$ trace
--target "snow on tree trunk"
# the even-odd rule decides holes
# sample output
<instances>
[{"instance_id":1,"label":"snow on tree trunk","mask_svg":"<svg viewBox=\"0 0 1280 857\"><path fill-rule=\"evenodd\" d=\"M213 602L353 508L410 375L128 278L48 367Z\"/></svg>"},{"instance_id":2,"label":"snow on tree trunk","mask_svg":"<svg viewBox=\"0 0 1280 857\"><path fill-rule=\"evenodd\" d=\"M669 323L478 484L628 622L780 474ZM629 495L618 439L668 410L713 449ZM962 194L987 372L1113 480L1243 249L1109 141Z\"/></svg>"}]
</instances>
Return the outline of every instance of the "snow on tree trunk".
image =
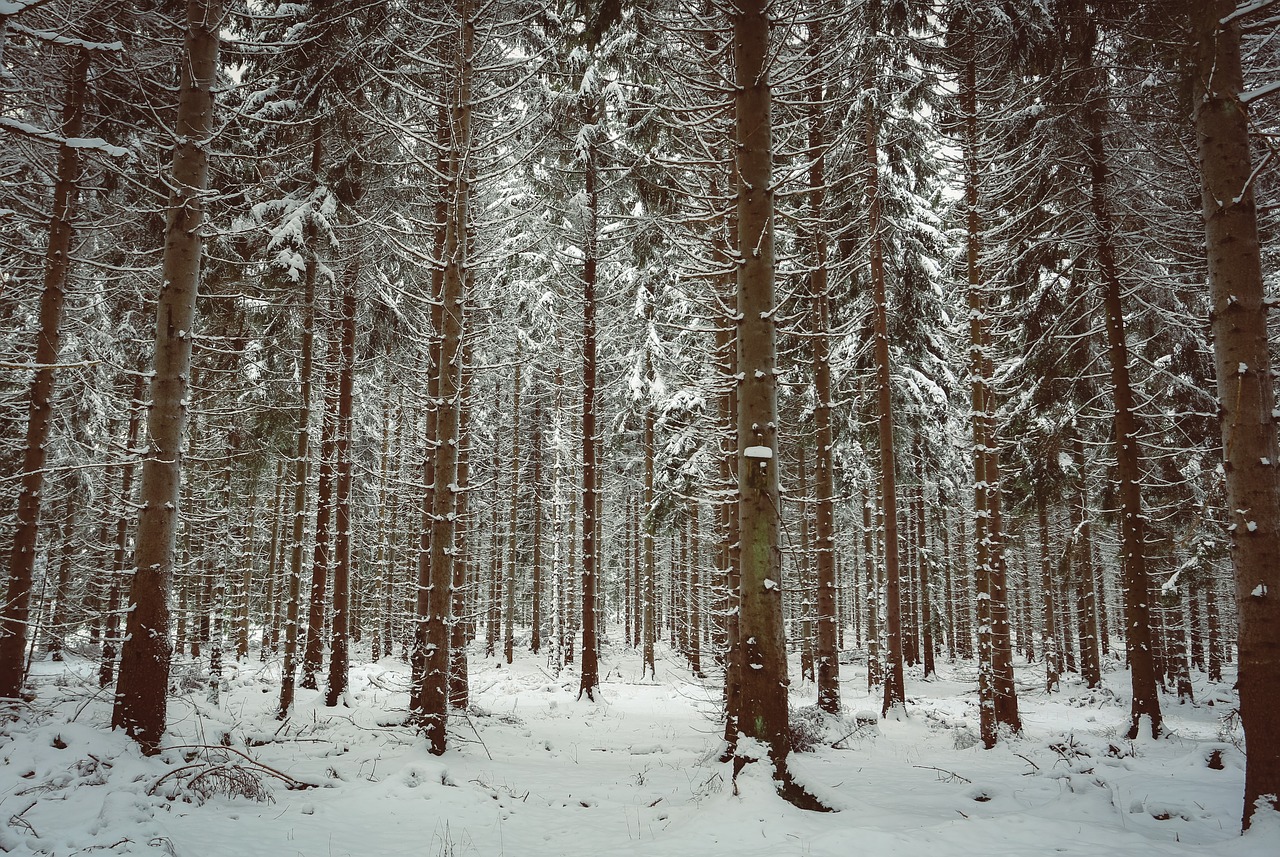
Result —
<instances>
[{"instance_id":1,"label":"snow on tree trunk","mask_svg":"<svg viewBox=\"0 0 1280 857\"><path fill-rule=\"evenodd\" d=\"M771 98L769 54L771 23L762 0L745 0L734 17L734 63L738 188L737 200L739 251L737 306L738 417L741 569L739 593L739 633L741 640L741 696L736 719L739 745L748 737L766 746L775 769L783 775L791 743L788 724L786 655L782 615L781 557L779 547L778 422L774 301L774 248ZM771 451L767 458L759 450Z\"/></svg>"},{"instance_id":2,"label":"snow on tree trunk","mask_svg":"<svg viewBox=\"0 0 1280 857\"><path fill-rule=\"evenodd\" d=\"M208 185L208 136L213 126L213 87L217 73L221 8L217 0L187 0L186 29L181 61L170 198L166 220L161 289L158 300L150 411L148 417L149 449L143 465L140 493L141 506L136 543L137 570L131 586L129 615L123 647L112 725L123 729L147 752L156 752L165 727L170 655L168 599L172 580L181 483L182 453L188 413L191 352L203 247L204 194Z\"/></svg>"},{"instance_id":3,"label":"snow on tree trunk","mask_svg":"<svg viewBox=\"0 0 1280 857\"><path fill-rule=\"evenodd\" d=\"M1247 106L1243 104L1239 22L1220 23L1235 10L1235 0L1216 0L1202 4L1190 4L1195 41L1194 99L1211 301L1211 319L1225 464L1230 547L1236 585L1241 719L1249 748L1246 764L1243 826L1248 827L1260 799L1280 810L1280 719L1275 714L1280 686L1280 491L1275 403L1266 324L1268 308L1264 295L1250 149Z\"/></svg>"},{"instance_id":4,"label":"snow on tree trunk","mask_svg":"<svg viewBox=\"0 0 1280 857\"><path fill-rule=\"evenodd\" d=\"M38 323L34 370L29 394L28 419L20 474L21 480L14 535L9 557L7 593L0 614L0 698L18 698L24 682L32 581L37 553L38 532L48 444L53 418L54 373L61 344L61 324L71 258L70 254L82 160L82 149L62 144L59 150ZM64 138L80 137L82 126L90 52L80 48L68 76L60 132Z\"/></svg>"}]
</instances>

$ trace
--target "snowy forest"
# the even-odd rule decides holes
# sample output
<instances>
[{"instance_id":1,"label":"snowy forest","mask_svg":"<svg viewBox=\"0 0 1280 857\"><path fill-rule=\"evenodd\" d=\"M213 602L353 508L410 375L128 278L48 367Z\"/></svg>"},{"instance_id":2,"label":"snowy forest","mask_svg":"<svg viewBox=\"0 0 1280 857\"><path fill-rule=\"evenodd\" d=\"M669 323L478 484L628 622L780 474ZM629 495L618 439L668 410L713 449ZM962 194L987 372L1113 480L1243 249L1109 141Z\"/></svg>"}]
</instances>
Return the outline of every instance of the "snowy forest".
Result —
<instances>
[{"instance_id":1,"label":"snowy forest","mask_svg":"<svg viewBox=\"0 0 1280 857\"><path fill-rule=\"evenodd\" d=\"M1280 0L0 0L0 852L46 854L806 855L883 854L1275 855L1280 839L1280 461L1268 311L1280 297Z\"/></svg>"}]
</instances>

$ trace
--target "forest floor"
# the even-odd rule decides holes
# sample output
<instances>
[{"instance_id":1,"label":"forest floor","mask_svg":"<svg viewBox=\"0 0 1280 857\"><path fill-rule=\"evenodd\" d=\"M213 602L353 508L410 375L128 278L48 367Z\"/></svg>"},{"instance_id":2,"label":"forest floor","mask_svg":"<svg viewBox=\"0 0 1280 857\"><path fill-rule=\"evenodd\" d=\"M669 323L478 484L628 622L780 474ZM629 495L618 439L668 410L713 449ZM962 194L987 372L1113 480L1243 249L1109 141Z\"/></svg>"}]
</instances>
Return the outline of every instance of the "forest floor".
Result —
<instances>
[{"instance_id":1,"label":"forest floor","mask_svg":"<svg viewBox=\"0 0 1280 857\"><path fill-rule=\"evenodd\" d=\"M1100 693L1065 681L1062 692L1046 696L1038 666L1017 668L1025 732L987 752L978 745L974 666L940 662L937 680L908 672L909 717L859 727L855 713L877 711L861 665L842 665L845 719L814 717L812 684L792 687L800 730L827 743L790 757L795 776L838 813L812 813L795 808L775 796L769 777L749 764L734 789L730 764L720 763L719 686L715 679L698 680L670 657L658 661L657 680L640 680L639 657L628 648L605 647L600 701L578 700L576 671L550 672L545 659L520 650L513 667L472 654L472 709L451 723L452 749L441 758L427 754L423 740L402 724L407 703L407 667L394 657L352 668L348 705L328 709L317 692L301 690L293 719L283 727L273 719L280 667L257 662L227 666L218 704L211 703L193 664L178 666L178 677L191 690L170 699L169 750L145 759L123 735L109 731L110 708L92 680L94 665L83 660L34 664L39 697L0 728L0 850L18 854L167 854L173 857L399 857L626 855L769 857L788 855L1115 855L1254 856L1280 854L1280 821L1260 816L1250 836L1239 837L1244 769L1230 685L1198 684L1195 705L1164 696L1169 738L1125 742L1127 673L1112 667Z\"/></svg>"}]
</instances>

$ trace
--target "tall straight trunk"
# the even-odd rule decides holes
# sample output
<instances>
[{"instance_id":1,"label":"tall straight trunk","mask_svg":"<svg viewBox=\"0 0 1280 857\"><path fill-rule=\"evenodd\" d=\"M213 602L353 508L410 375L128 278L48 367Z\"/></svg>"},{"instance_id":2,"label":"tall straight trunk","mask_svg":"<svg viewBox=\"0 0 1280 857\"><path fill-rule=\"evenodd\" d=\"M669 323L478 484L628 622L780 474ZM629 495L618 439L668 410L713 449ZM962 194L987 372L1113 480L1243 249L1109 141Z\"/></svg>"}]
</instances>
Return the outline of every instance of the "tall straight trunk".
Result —
<instances>
[{"instance_id":1,"label":"tall straight trunk","mask_svg":"<svg viewBox=\"0 0 1280 857\"><path fill-rule=\"evenodd\" d=\"M115 535L99 676L99 686L105 688L115 679L115 662L119 640L119 614L123 576L128 559L128 531L132 521L134 464L145 404L142 399L144 376L139 373L135 378L131 399L131 409L120 471L119 513L115 523Z\"/></svg>"},{"instance_id":2,"label":"tall straight trunk","mask_svg":"<svg viewBox=\"0 0 1280 857\"><path fill-rule=\"evenodd\" d=\"M1132 698L1128 738L1136 738L1144 717L1149 720L1147 727L1155 737L1161 733L1161 715L1152 648L1149 601L1150 585L1146 568L1145 523L1141 499L1141 450L1136 421L1116 248L1115 227L1108 194L1109 165L1104 139L1104 116L1107 106L1105 70L1094 69L1094 87L1084 107L1090 135L1087 142L1092 211L1115 410L1114 435L1121 541L1121 561L1125 587L1126 648L1130 665Z\"/></svg>"},{"instance_id":3,"label":"tall straight trunk","mask_svg":"<svg viewBox=\"0 0 1280 857\"><path fill-rule=\"evenodd\" d=\"M900 586L900 607L902 618L902 642L904 663L910 667L920 664L920 654L916 574L917 558L914 536L915 525L914 510L915 506L913 494L909 489L900 510L903 518L899 521L900 532L906 530L902 537L900 568L902 575Z\"/></svg>"},{"instance_id":4,"label":"tall straight trunk","mask_svg":"<svg viewBox=\"0 0 1280 857\"><path fill-rule=\"evenodd\" d=\"M298 670L298 615L301 608L302 590L303 538L306 534L307 496L307 478L311 462L311 420L312 378L315 374L316 281L321 261L316 256L316 223L308 221L305 232L307 240L306 268L302 277L302 331L298 371L298 416L297 441L293 451L293 518L289 540L289 565L287 582L284 587L284 663L280 672L280 704L275 718L286 720L293 705L293 696ZM319 175L324 151L323 139L318 129L312 130L311 147L311 176Z\"/></svg>"},{"instance_id":5,"label":"tall straight trunk","mask_svg":"<svg viewBox=\"0 0 1280 857\"><path fill-rule=\"evenodd\" d=\"M7 593L0 611L0 698L19 697L25 677L30 599L37 550L40 510L49 437L53 420L54 373L61 345L61 324L69 271L78 191L82 168L82 150L66 144L59 146L56 178L48 239L33 372L28 401L28 418L23 453L19 499L9 560ZM79 48L68 73L60 128L63 138L75 138L81 135L90 51Z\"/></svg>"},{"instance_id":6,"label":"tall straight trunk","mask_svg":"<svg viewBox=\"0 0 1280 857\"><path fill-rule=\"evenodd\" d=\"M876 561L876 529L874 525L873 500L868 496L862 503L863 513L863 549L867 612L867 641L868 689L872 690L881 684L883 676L880 647L879 595L879 566Z\"/></svg>"},{"instance_id":7,"label":"tall straight trunk","mask_svg":"<svg viewBox=\"0 0 1280 857\"><path fill-rule=\"evenodd\" d=\"M1101 687L1101 654L1098 643L1097 602L1094 586L1094 571L1092 557L1092 536L1088 502L1088 485L1084 475L1084 445L1078 436L1075 441L1075 453L1081 468L1081 477L1078 482L1075 501L1078 505L1080 518L1079 541L1076 553L1076 590L1078 606L1079 640L1081 655L1081 675L1089 689Z\"/></svg>"},{"instance_id":8,"label":"tall straight trunk","mask_svg":"<svg viewBox=\"0 0 1280 857\"><path fill-rule=\"evenodd\" d=\"M516 601L516 587L518 556L518 519L520 486L520 470L522 461L521 432L521 396L522 378L521 343L517 338L516 349L516 364L513 382L512 405L512 429L511 488L507 539L508 559L503 593L505 601L503 612L503 649L505 662L511 665L514 655L514 636Z\"/></svg>"},{"instance_id":9,"label":"tall straight trunk","mask_svg":"<svg viewBox=\"0 0 1280 857\"><path fill-rule=\"evenodd\" d=\"M301 687L314 690L318 688L317 676L322 666L324 644L323 640L329 575L333 558L334 453L337 436L337 414L339 394L338 374L339 350L337 341L330 334L325 377L325 387L319 456L315 533L313 552L307 628L300 682ZM332 303L335 309L338 302L336 295Z\"/></svg>"},{"instance_id":10,"label":"tall straight trunk","mask_svg":"<svg viewBox=\"0 0 1280 857\"><path fill-rule=\"evenodd\" d=\"M716 373L720 391L718 398L720 507L723 522L721 555L723 604L721 611L723 626L721 657L724 663L725 747L729 755L736 744L742 687L742 655L739 602L741 574L740 499L738 488L739 442L738 419L739 402L735 273L724 273L716 279L713 298L719 309L716 331ZM718 230L713 244L717 260L724 263L724 269L736 268L735 255L739 239L736 206L726 212L722 230ZM729 173L733 177L728 186L733 187L737 181L737 165L729 158Z\"/></svg>"},{"instance_id":11,"label":"tall straight trunk","mask_svg":"<svg viewBox=\"0 0 1280 857\"><path fill-rule=\"evenodd\" d=\"M542 522L543 518L541 492L543 444L542 411L540 407L535 409L532 448L531 500L533 520L531 622L531 651L536 654L540 653L542 642L543 606L543 535Z\"/></svg>"},{"instance_id":12,"label":"tall straight trunk","mask_svg":"<svg viewBox=\"0 0 1280 857\"><path fill-rule=\"evenodd\" d=\"M1189 586L1188 599L1188 620L1190 635L1190 656L1192 668L1200 672L1206 672L1206 658L1203 616L1203 589L1200 580L1193 580Z\"/></svg>"},{"instance_id":13,"label":"tall straight trunk","mask_svg":"<svg viewBox=\"0 0 1280 857\"><path fill-rule=\"evenodd\" d=\"M485 657L495 657L497 649L497 644L501 631L501 600L502 547L500 542L501 496L501 486L500 475L503 469L502 465L500 444L495 440L493 447L492 471L493 493L491 504L489 571L487 582L485 650Z\"/></svg>"},{"instance_id":14,"label":"tall straight trunk","mask_svg":"<svg viewBox=\"0 0 1280 857\"><path fill-rule=\"evenodd\" d=\"M1095 556L1092 550L1092 540L1090 540L1090 561L1094 576L1094 589L1096 593L1096 599L1095 603L1097 618L1098 636L1100 655L1105 656L1110 654L1109 610L1106 594L1106 582L1102 563L1095 561Z\"/></svg>"},{"instance_id":15,"label":"tall straight trunk","mask_svg":"<svg viewBox=\"0 0 1280 857\"><path fill-rule=\"evenodd\" d=\"M49 626L44 636L46 651L53 662L64 660L65 630L69 623L71 570L77 546L75 535L77 512L77 498L70 495L63 505L61 530L62 554L55 580L54 590L52 594L53 606L50 612Z\"/></svg>"},{"instance_id":16,"label":"tall straight trunk","mask_svg":"<svg viewBox=\"0 0 1280 857\"><path fill-rule=\"evenodd\" d=\"M658 629L657 565L655 539L655 443L656 415L653 406L645 406L642 441L644 462L643 504L641 514L643 549L643 613L642 628L643 632L642 675L647 672L651 678L655 678L655 648Z\"/></svg>"},{"instance_id":17,"label":"tall straight trunk","mask_svg":"<svg viewBox=\"0 0 1280 857\"><path fill-rule=\"evenodd\" d=\"M737 199L739 261L737 282L738 338L738 472L741 561L739 595L739 631L742 651L741 694L735 718L739 734L765 744L777 774L784 779L790 744L787 698L788 683L783 620L779 520L778 425L774 283L774 205L772 165L771 85L768 64L771 23L764 0L743 0L733 17L734 105L738 176Z\"/></svg>"},{"instance_id":18,"label":"tall straight trunk","mask_svg":"<svg viewBox=\"0 0 1280 857\"><path fill-rule=\"evenodd\" d=\"M979 211L979 154L977 62L973 49L974 35L969 34L967 44L969 54L961 76L959 97L964 124L962 140L965 180L967 286L970 315L970 374L972 410L975 507L976 576L978 635L980 732L985 747L994 747L1001 724L1016 732L1020 727L1013 676L1001 515L1000 472L994 418L994 398L990 380L993 372L988 317L990 299L980 270L981 226Z\"/></svg>"},{"instance_id":19,"label":"tall straight trunk","mask_svg":"<svg viewBox=\"0 0 1280 857\"><path fill-rule=\"evenodd\" d=\"M357 296L356 291L360 268L359 258L350 261L342 289L341 301L336 434L334 449L336 476L335 517L336 530L330 637L330 659L325 704L334 707L347 691L350 654L351 577L352 561L351 520L353 408Z\"/></svg>"},{"instance_id":20,"label":"tall straight trunk","mask_svg":"<svg viewBox=\"0 0 1280 857\"><path fill-rule=\"evenodd\" d=\"M689 567L689 596L690 624L689 635L690 647L688 653L690 668L695 676L702 677L701 658L702 635L703 631L702 615L701 549L699 505L696 501L690 503L690 547L691 561Z\"/></svg>"},{"instance_id":21,"label":"tall straight trunk","mask_svg":"<svg viewBox=\"0 0 1280 857\"><path fill-rule=\"evenodd\" d=\"M882 717L901 714L905 706L905 689L901 602L900 543L899 539L891 373L888 333L887 287L883 251L878 147L879 127L874 108L870 108L866 122L865 139L866 176L864 191L867 198L867 207L873 311L873 356L875 368L880 475L880 511L884 522L883 567L886 581L884 626L885 638Z\"/></svg>"},{"instance_id":22,"label":"tall straight trunk","mask_svg":"<svg viewBox=\"0 0 1280 857\"><path fill-rule=\"evenodd\" d=\"M428 554L420 565L414 655L416 685L410 708L423 728L430 753L441 756L446 749L454 568L458 499L458 457L462 403L462 352L467 276L470 201L471 97L475 27L469 0L458 0L459 35L449 125L452 130L447 223L442 257L444 268L439 305L441 321L438 359L435 363L435 442ZM517 374L517 417L519 389Z\"/></svg>"},{"instance_id":23,"label":"tall straight trunk","mask_svg":"<svg viewBox=\"0 0 1280 857\"><path fill-rule=\"evenodd\" d=\"M633 601L634 573L635 569L631 562L634 556L633 543L634 534L633 527L633 510L634 498L631 492L627 491L624 497L623 518L623 538L622 557L623 579L623 604L624 640L627 646L633 646Z\"/></svg>"},{"instance_id":24,"label":"tall straight trunk","mask_svg":"<svg viewBox=\"0 0 1280 857\"><path fill-rule=\"evenodd\" d=\"M394 527L388 523L389 506L393 515L396 504L389 504L389 477L393 417L391 411L392 385L389 377L387 387L384 391L381 416L382 428L382 437L379 455L379 473L377 503L378 519L373 566L376 577L370 588L377 594L370 620L373 626L371 638L371 661L375 663L381 659L387 651L384 647L384 626L388 591L390 587L389 556L389 541L394 538Z\"/></svg>"},{"instance_id":25,"label":"tall straight trunk","mask_svg":"<svg viewBox=\"0 0 1280 857\"><path fill-rule=\"evenodd\" d=\"M459 443L456 483L459 487L455 508L457 522L453 566L452 614L450 639L449 706L464 711L469 705L469 666L467 656L467 643L474 636L475 626L472 617L479 602L478 587L468 582L479 565L468 559L470 552L469 538L474 532L469 512L470 459L471 445L470 434L471 412L470 398L474 374L470 367L473 361L471 345L467 342L461 349L458 428ZM468 267L463 292L469 294L472 290L472 273ZM468 248L472 245L471 230L468 231Z\"/></svg>"},{"instance_id":26,"label":"tall straight trunk","mask_svg":"<svg viewBox=\"0 0 1280 857\"><path fill-rule=\"evenodd\" d=\"M274 654L279 643L280 630L282 626L281 595L279 584L281 533L281 524L283 516L285 462L283 458L277 458L274 499L271 506L271 533L269 543L268 565L265 576L264 591L268 613L264 626L259 658L263 661Z\"/></svg>"},{"instance_id":27,"label":"tall straight trunk","mask_svg":"<svg viewBox=\"0 0 1280 857\"><path fill-rule=\"evenodd\" d=\"M258 513L258 477L256 473L251 479L249 494L246 499L247 509L247 520L243 537L236 544L235 558L237 565L238 580L236 612L236 661L248 659L250 643L250 622L253 597L253 561Z\"/></svg>"},{"instance_id":28,"label":"tall straight trunk","mask_svg":"<svg viewBox=\"0 0 1280 857\"><path fill-rule=\"evenodd\" d=\"M1223 679L1223 658L1221 624L1219 613L1218 594L1219 590L1215 578L1211 576L1206 581L1207 590L1206 597L1207 651L1207 674L1210 681L1220 683Z\"/></svg>"},{"instance_id":29,"label":"tall straight trunk","mask_svg":"<svg viewBox=\"0 0 1280 857\"><path fill-rule=\"evenodd\" d=\"M1060 676L1062 671L1061 652L1058 646L1054 591L1055 587L1049 551L1049 528L1046 497L1040 492L1036 498L1041 570L1042 624L1042 649L1046 674L1045 683L1045 693L1050 693L1055 689L1060 689Z\"/></svg>"},{"instance_id":30,"label":"tall straight trunk","mask_svg":"<svg viewBox=\"0 0 1280 857\"><path fill-rule=\"evenodd\" d=\"M1072 603L1074 599L1073 574L1075 556L1079 549L1079 533L1082 522L1081 510L1077 503L1072 503L1069 510L1068 536L1064 545L1062 559L1056 584L1058 588L1058 602L1060 606L1059 621L1061 648L1064 659L1064 667L1067 672L1078 672L1074 635L1074 612Z\"/></svg>"},{"instance_id":31,"label":"tall straight trunk","mask_svg":"<svg viewBox=\"0 0 1280 857\"><path fill-rule=\"evenodd\" d=\"M794 565L798 583L800 602L800 678L802 682L806 680L816 681L814 670L814 577L811 559L810 530L807 470L804 442L800 441L796 445L796 493L798 497L795 503L797 518L796 527L799 531L799 549L794 558Z\"/></svg>"},{"instance_id":32,"label":"tall straight trunk","mask_svg":"<svg viewBox=\"0 0 1280 857\"><path fill-rule=\"evenodd\" d=\"M714 280L713 299L723 312L717 319L714 345L715 363L715 380L719 393L716 398L718 446L718 489L715 494L718 526L716 600L716 660L726 667L726 701L732 692L734 671L729 666L734 645L731 640L736 623L737 557L736 453L736 383L735 379L736 353L733 323L730 319L725 298L728 289L727 276ZM721 240L716 243L722 256L726 256ZM727 710L735 710L736 706L730 705Z\"/></svg>"},{"instance_id":33,"label":"tall straight trunk","mask_svg":"<svg viewBox=\"0 0 1280 857\"><path fill-rule=\"evenodd\" d=\"M941 543L940 555L943 565L944 578L943 583L945 635L946 637L949 663L954 664L958 656L957 637L957 620L955 584L955 577L953 573L954 560L951 551L948 508L940 504L937 510L939 521L939 532Z\"/></svg>"},{"instance_id":34,"label":"tall straight trunk","mask_svg":"<svg viewBox=\"0 0 1280 857\"><path fill-rule=\"evenodd\" d=\"M815 77L808 96L810 111L809 156L811 160L809 180L811 213L814 223L811 241L814 264L810 282L813 304L811 315L812 330L815 442L815 506L814 531L816 546L816 580L817 596L815 662L818 706L829 713L838 713L840 708L839 665L837 645L834 498L832 406L832 388L830 362L830 292L828 278L828 238L821 226L826 215L825 151L827 147L822 88ZM821 25L817 25L810 38L815 52L822 39Z\"/></svg>"},{"instance_id":35,"label":"tall straight trunk","mask_svg":"<svg viewBox=\"0 0 1280 857\"><path fill-rule=\"evenodd\" d=\"M1280 535L1280 458L1267 330L1268 302L1264 294L1251 161L1247 106L1241 99L1240 22L1232 19L1235 0L1190 4L1195 42L1195 123L1202 182L1202 202L1212 308L1211 319L1225 464L1230 550L1235 575L1238 622L1239 687L1241 716L1249 751L1246 763L1243 827L1248 828L1259 801L1280 811L1280 719L1275 714L1280 693Z\"/></svg>"},{"instance_id":36,"label":"tall straight trunk","mask_svg":"<svg viewBox=\"0 0 1280 857\"><path fill-rule=\"evenodd\" d=\"M297 424L293 464L293 502L289 549L289 564L284 592L284 634L280 700L277 715L280 720L288 719L294 699L298 657L299 619L310 458L316 315L316 281L320 261L316 255L317 225L310 220L304 230L307 242L303 283ZM318 128L313 131L310 167L312 176L317 176L321 167L323 151L322 138Z\"/></svg>"},{"instance_id":37,"label":"tall straight trunk","mask_svg":"<svg viewBox=\"0 0 1280 857\"><path fill-rule=\"evenodd\" d=\"M204 195L208 184L207 138L213 128L213 88L217 73L221 8L217 0L187 0L183 56L180 61L177 118L157 319L148 427L151 448L143 464L136 549L137 571L133 580L112 725L123 729L148 753L158 751L165 724L170 654L168 601L173 571L175 539L179 517L183 441L186 431L192 341L203 244Z\"/></svg>"},{"instance_id":38,"label":"tall straight trunk","mask_svg":"<svg viewBox=\"0 0 1280 857\"><path fill-rule=\"evenodd\" d=\"M930 602L932 567L927 541L927 532L928 528L924 493L923 464L920 464L920 488L916 500L916 538L919 575L919 591L921 643L921 660L925 679L936 673L932 607Z\"/></svg>"}]
</instances>

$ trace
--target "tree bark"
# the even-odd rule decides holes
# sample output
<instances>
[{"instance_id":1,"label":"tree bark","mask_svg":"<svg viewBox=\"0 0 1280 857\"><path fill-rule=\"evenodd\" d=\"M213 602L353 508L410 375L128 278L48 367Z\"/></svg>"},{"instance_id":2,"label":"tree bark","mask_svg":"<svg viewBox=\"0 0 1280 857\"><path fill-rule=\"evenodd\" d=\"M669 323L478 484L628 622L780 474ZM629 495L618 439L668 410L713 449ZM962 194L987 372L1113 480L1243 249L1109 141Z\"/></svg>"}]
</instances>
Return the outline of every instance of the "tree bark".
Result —
<instances>
[{"instance_id":1,"label":"tree bark","mask_svg":"<svg viewBox=\"0 0 1280 857\"><path fill-rule=\"evenodd\" d=\"M335 520L336 530L330 637L330 660L325 702L328 707L336 706L347 690L350 655L351 578L352 562L351 504L352 482L353 390L354 386L357 288L361 261L357 258L349 262L341 297L340 336L338 366L338 401L335 445L336 477Z\"/></svg>"},{"instance_id":2,"label":"tree bark","mask_svg":"<svg viewBox=\"0 0 1280 857\"><path fill-rule=\"evenodd\" d=\"M1086 119L1089 128L1088 157L1091 198L1102 300L1115 409L1114 440L1120 509L1121 558L1125 589L1126 646L1131 672L1132 700L1128 738L1136 738L1144 717L1153 736L1161 734L1161 715L1153 655L1149 605L1150 585L1146 568L1145 521L1141 499L1141 456L1136 420L1116 250L1115 228L1108 197L1108 162L1103 135L1106 104L1106 71L1094 68L1094 86L1086 104Z\"/></svg>"},{"instance_id":3,"label":"tree bark","mask_svg":"<svg viewBox=\"0 0 1280 857\"><path fill-rule=\"evenodd\" d=\"M54 369L61 346L61 324L71 260L70 255L82 161L81 149L64 144L59 147L56 178L46 254L43 287L39 310L34 369L29 396L28 417L23 455L19 499L9 560L7 593L0 611L0 698L15 698L20 695L25 677L31 590L37 550L41 501L48 444L53 418ZM64 138L80 137L83 124L84 104L91 53L79 48L69 70L60 131Z\"/></svg>"},{"instance_id":4,"label":"tree bark","mask_svg":"<svg viewBox=\"0 0 1280 857\"><path fill-rule=\"evenodd\" d=\"M1019 732L1020 726L1013 680L1002 538L1000 472L994 422L994 399L991 387L992 363L988 320L989 298L980 266L981 226L979 211L979 153L977 64L973 44L973 33L967 35L968 54L962 73L959 94L964 125L962 139L965 179L966 235L966 264L970 326L970 373L972 412L975 509L976 582L978 633L980 732L985 747L992 748L997 741L1000 724Z\"/></svg>"},{"instance_id":5,"label":"tree bark","mask_svg":"<svg viewBox=\"0 0 1280 857\"><path fill-rule=\"evenodd\" d=\"M1225 464L1230 552L1235 574L1237 604L1240 708L1247 744L1243 826L1246 830L1260 801L1280 811L1280 718L1275 716L1280 695L1280 482L1273 377L1268 348L1266 300L1263 285L1246 102L1242 98L1239 21L1226 21L1237 5L1233 0L1189 4L1195 41L1195 123L1200 165L1211 305L1211 319Z\"/></svg>"},{"instance_id":6,"label":"tree bark","mask_svg":"<svg viewBox=\"0 0 1280 857\"><path fill-rule=\"evenodd\" d=\"M284 591L285 603L283 657L280 700L276 718L283 720L288 718L294 700L297 666L302 569L304 560L304 543L310 457L310 427L312 411L316 309L315 287L319 264L316 252L317 227L312 219L304 229L307 241L303 286L299 376L299 393L293 480L294 492L289 550L290 559ZM310 168L313 184L319 174L323 151L322 139L318 127L313 132Z\"/></svg>"},{"instance_id":7,"label":"tree bark","mask_svg":"<svg viewBox=\"0 0 1280 857\"><path fill-rule=\"evenodd\" d=\"M208 185L207 138L213 127L213 87L217 75L221 8L217 0L188 0L183 54L181 58L176 132L157 318L149 421L150 448L143 464L136 549L137 567L130 593L131 605L123 647L112 725L124 729L147 753L157 753L165 725L170 655L168 598L172 579L181 484L182 448L186 428L192 341L203 246L204 193Z\"/></svg>"},{"instance_id":8,"label":"tree bark","mask_svg":"<svg viewBox=\"0 0 1280 857\"><path fill-rule=\"evenodd\" d=\"M584 262L583 269L583 380L582 425L583 491L581 624L583 629L579 698L584 694L594 702L599 683L596 602L597 575L599 568L599 550L596 521L599 508L597 470L601 453L601 444L596 424L597 372L597 344L598 210L597 168L593 125L597 120L595 104L584 106L583 128L589 141L586 150L584 168L584 186L586 205L583 241Z\"/></svg>"},{"instance_id":9,"label":"tree bark","mask_svg":"<svg viewBox=\"0 0 1280 857\"><path fill-rule=\"evenodd\" d=\"M300 681L300 686L307 689L318 689L317 676L322 666L323 654L323 635L327 597L328 579L333 557L333 535L334 453L337 432L338 380L339 346L330 329L325 377L325 389L319 455L318 480L311 582L308 608L308 619ZM335 295L330 305L337 309L338 299Z\"/></svg>"},{"instance_id":10,"label":"tree bark","mask_svg":"<svg viewBox=\"0 0 1280 857\"><path fill-rule=\"evenodd\" d=\"M470 198L471 102L475 25L468 0L459 0L457 9L460 28L450 120L452 130L447 225L442 258L445 266L440 298L441 321L439 358L433 369L437 373L435 410L436 436L434 458L429 552L424 575L420 571L414 659L421 667L411 709L422 726L432 755L442 755L446 749L452 613L452 592L456 554L457 507L461 489L458 483L458 458L462 396L462 354L467 276Z\"/></svg>"},{"instance_id":11,"label":"tree bark","mask_svg":"<svg viewBox=\"0 0 1280 857\"><path fill-rule=\"evenodd\" d=\"M882 560L886 583L885 596L882 716L899 716L905 710L905 694L900 557L901 546L899 539L891 372L888 333L887 287L883 253L878 144L879 126L874 107L869 107L865 132L866 183L867 208L873 311L873 355L875 371L880 468L880 508L884 529Z\"/></svg>"},{"instance_id":12,"label":"tree bark","mask_svg":"<svg viewBox=\"0 0 1280 857\"><path fill-rule=\"evenodd\" d=\"M809 180L812 254L814 266L810 276L812 300L811 319L813 358L815 445L815 504L814 533L816 544L816 583L817 593L815 663L818 706L833 715L840 711L839 664L837 646L833 450L832 391L830 359L830 293L828 273L828 236L822 226L826 217L826 190L825 157L827 146L824 118L826 109L823 88L815 69L809 91L810 127L808 145L811 162ZM824 30L819 22L811 34L811 61L819 66Z\"/></svg>"},{"instance_id":13,"label":"tree bark","mask_svg":"<svg viewBox=\"0 0 1280 857\"><path fill-rule=\"evenodd\" d=\"M790 742L787 700L788 683L782 609L781 557L779 547L778 419L774 285L774 196L772 166L771 84L768 64L771 24L764 0L743 0L733 17L734 97L738 179L737 198L739 262L737 278L738 455L739 520L741 553L741 579L739 589L739 631L742 648L741 693L736 720L739 735L764 743L778 776L785 779ZM746 761L739 754L734 765Z\"/></svg>"}]
</instances>

